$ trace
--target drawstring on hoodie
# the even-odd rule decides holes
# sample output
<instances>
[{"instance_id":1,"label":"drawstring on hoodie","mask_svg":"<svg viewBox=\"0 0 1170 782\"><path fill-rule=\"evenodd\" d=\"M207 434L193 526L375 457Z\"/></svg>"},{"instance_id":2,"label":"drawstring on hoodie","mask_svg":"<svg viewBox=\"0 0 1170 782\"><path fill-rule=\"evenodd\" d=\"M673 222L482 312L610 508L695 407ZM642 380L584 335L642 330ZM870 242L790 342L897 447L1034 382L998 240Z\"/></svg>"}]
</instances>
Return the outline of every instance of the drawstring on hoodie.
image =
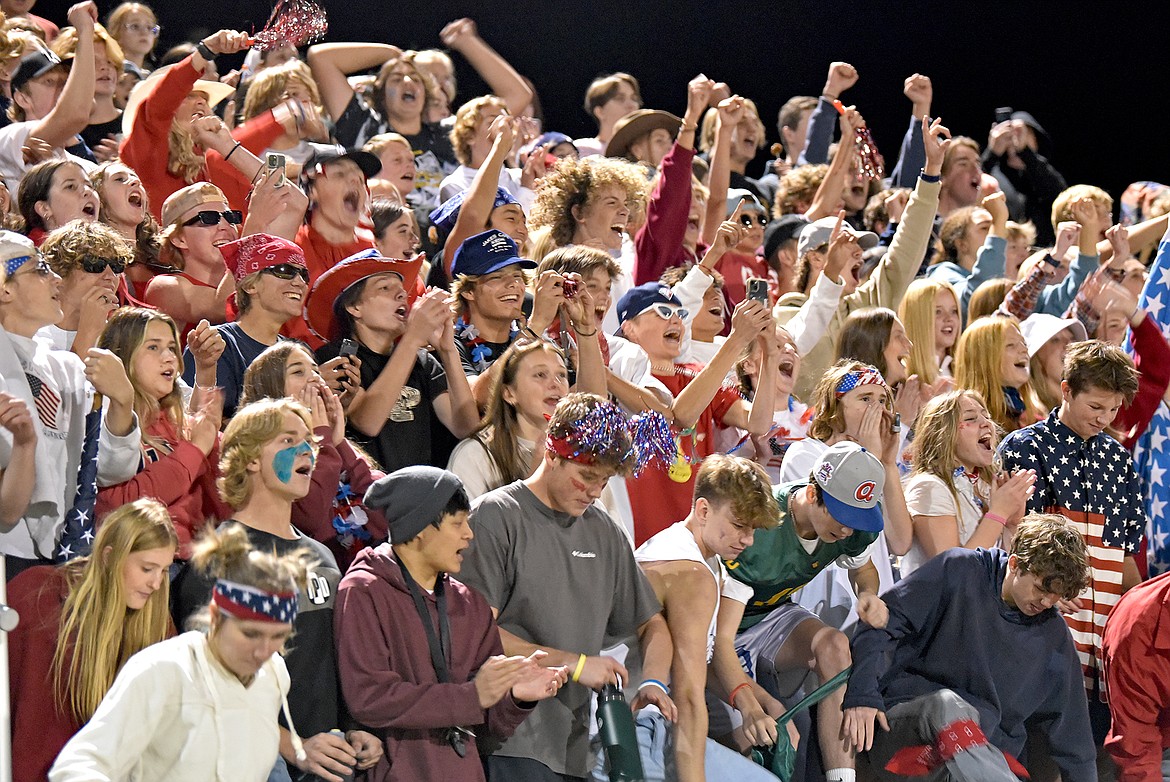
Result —
<instances>
[{"instance_id":1,"label":"drawstring on hoodie","mask_svg":"<svg viewBox=\"0 0 1170 782\"><path fill-rule=\"evenodd\" d=\"M291 714L286 692L281 692L282 711L286 721L297 761L302 763L307 760L307 754L304 748L303 742L296 730ZM272 672L275 678L277 676L277 672L271 658L264 664L272 667ZM275 679L279 682L279 676Z\"/></svg>"}]
</instances>

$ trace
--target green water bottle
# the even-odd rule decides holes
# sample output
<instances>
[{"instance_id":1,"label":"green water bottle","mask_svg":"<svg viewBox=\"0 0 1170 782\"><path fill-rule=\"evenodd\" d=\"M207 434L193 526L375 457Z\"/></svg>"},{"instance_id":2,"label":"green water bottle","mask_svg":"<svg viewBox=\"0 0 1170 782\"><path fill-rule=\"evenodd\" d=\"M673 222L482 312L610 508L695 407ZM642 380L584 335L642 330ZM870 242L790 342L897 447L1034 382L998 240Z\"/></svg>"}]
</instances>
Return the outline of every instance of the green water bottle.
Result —
<instances>
[{"instance_id":1,"label":"green water bottle","mask_svg":"<svg viewBox=\"0 0 1170 782\"><path fill-rule=\"evenodd\" d=\"M644 782L644 773L640 758L637 739L632 712L624 697L621 687L613 684L605 684L598 696L597 719L599 735L606 757L610 782Z\"/></svg>"}]
</instances>

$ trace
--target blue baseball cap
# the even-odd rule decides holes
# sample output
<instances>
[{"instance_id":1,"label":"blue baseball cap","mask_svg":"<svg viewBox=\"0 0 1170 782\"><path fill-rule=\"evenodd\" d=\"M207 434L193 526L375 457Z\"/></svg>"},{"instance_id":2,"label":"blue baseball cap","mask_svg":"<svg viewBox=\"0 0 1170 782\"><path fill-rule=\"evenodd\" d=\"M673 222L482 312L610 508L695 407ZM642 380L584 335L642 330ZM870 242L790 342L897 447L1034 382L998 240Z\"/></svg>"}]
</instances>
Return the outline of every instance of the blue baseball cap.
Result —
<instances>
[{"instance_id":1,"label":"blue baseball cap","mask_svg":"<svg viewBox=\"0 0 1170 782\"><path fill-rule=\"evenodd\" d=\"M482 276L512 265L518 264L525 269L535 269L538 265L535 261L519 258L517 244L506 234L496 229L491 229L465 240L455 252L452 271L454 275Z\"/></svg>"},{"instance_id":2,"label":"blue baseball cap","mask_svg":"<svg viewBox=\"0 0 1170 782\"><path fill-rule=\"evenodd\" d=\"M432 225L444 231L449 231L453 229L468 191L464 189L443 203L429 214L429 218ZM498 187L494 198L493 209L510 204L515 204L519 205L519 201L504 189Z\"/></svg>"},{"instance_id":3,"label":"blue baseball cap","mask_svg":"<svg viewBox=\"0 0 1170 782\"><path fill-rule=\"evenodd\" d=\"M654 305L661 303L682 306L680 300L674 296L669 288L657 282L649 282L631 288L622 296L617 305L617 312L619 323L623 323L641 314Z\"/></svg>"}]
</instances>

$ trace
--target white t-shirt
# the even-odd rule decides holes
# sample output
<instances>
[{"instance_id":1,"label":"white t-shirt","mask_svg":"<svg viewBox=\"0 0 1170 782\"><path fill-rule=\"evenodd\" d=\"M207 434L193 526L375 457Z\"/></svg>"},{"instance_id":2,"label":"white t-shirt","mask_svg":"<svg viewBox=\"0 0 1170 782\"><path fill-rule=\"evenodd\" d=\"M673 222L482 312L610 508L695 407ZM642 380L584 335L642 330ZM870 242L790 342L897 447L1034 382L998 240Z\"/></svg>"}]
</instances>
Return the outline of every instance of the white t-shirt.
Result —
<instances>
[{"instance_id":1,"label":"white t-shirt","mask_svg":"<svg viewBox=\"0 0 1170 782\"><path fill-rule=\"evenodd\" d=\"M984 511L978 503L972 483L964 478L954 483L959 497L959 505L956 509L954 496L943 480L933 474L917 473L908 480L904 490L910 516L953 516L957 519L960 545L965 545L977 528ZM910 549L901 561L901 574L907 576L929 559L917 537L914 537ZM981 489L986 490L986 485L981 483Z\"/></svg>"},{"instance_id":2,"label":"white t-shirt","mask_svg":"<svg viewBox=\"0 0 1170 782\"><path fill-rule=\"evenodd\" d=\"M499 174L498 187L503 189L517 199L527 215L535 199L535 192L521 184L520 173L518 169L503 168ZM469 189L478 169L460 165L455 171L445 177L439 185L439 204L443 203L459 193Z\"/></svg>"},{"instance_id":3,"label":"white t-shirt","mask_svg":"<svg viewBox=\"0 0 1170 782\"><path fill-rule=\"evenodd\" d=\"M12 123L0 129L0 172L12 194L16 195L19 184L29 167L24 160L22 149L29 135L41 120L29 120ZM64 149L54 148L52 157L68 159L80 165L87 174L97 167L93 163L68 153Z\"/></svg>"},{"instance_id":4,"label":"white t-shirt","mask_svg":"<svg viewBox=\"0 0 1170 782\"><path fill-rule=\"evenodd\" d=\"M461 479L469 499L474 499L505 484L499 468L484 444L476 437L470 437L461 441L452 452L447 469ZM517 438L522 458L530 461L534 450L534 442Z\"/></svg>"}]
</instances>

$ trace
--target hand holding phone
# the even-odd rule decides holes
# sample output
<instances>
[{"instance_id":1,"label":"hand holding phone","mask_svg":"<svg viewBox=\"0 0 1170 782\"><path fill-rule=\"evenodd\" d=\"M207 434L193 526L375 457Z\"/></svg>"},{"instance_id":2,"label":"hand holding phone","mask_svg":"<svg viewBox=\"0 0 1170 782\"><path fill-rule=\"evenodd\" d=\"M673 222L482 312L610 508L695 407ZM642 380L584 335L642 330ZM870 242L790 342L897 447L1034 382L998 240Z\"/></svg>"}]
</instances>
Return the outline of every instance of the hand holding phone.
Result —
<instances>
[{"instance_id":1,"label":"hand holding phone","mask_svg":"<svg viewBox=\"0 0 1170 782\"><path fill-rule=\"evenodd\" d=\"M356 354L357 344L355 340L346 338L342 340L339 351L338 356L345 359L349 360ZM344 385L348 385L350 379L346 376L342 375L337 379Z\"/></svg>"},{"instance_id":2,"label":"hand holding phone","mask_svg":"<svg viewBox=\"0 0 1170 782\"><path fill-rule=\"evenodd\" d=\"M747 298L757 300L766 307L770 305L768 293L768 286L767 281L761 278L752 278L748 279Z\"/></svg>"},{"instance_id":3,"label":"hand holding phone","mask_svg":"<svg viewBox=\"0 0 1170 782\"><path fill-rule=\"evenodd\" d=\"M270 176L275 172L279 171L280 175L279 179L274 186L277 187L282 187L286 181L285 171L286 167L286 160L285 155L278 153L269 153L266 157L266 164L268 172Z\"/></svg>"}]
</instances>

